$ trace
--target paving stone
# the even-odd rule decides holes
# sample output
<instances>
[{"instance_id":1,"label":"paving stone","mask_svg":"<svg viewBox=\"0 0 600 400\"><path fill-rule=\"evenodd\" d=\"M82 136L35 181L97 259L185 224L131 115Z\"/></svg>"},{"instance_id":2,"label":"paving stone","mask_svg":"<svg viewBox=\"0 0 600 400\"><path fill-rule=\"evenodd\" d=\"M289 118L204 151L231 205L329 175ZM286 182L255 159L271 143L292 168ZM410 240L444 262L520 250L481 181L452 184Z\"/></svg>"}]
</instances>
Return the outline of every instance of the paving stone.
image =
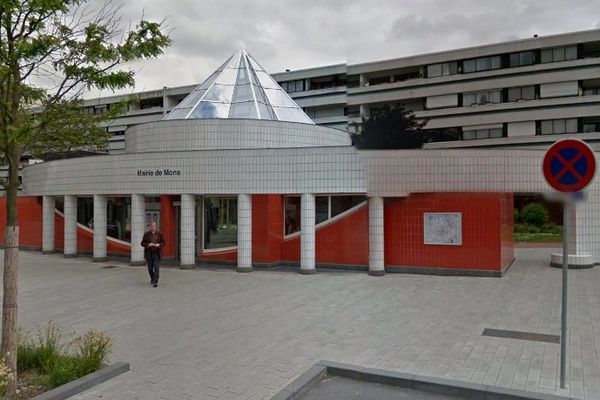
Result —
<instances>
[{"instance_id":1,"label":"paving stone","mask_svg":"<svg viewBox=\"0 0 600 400\"><path fill-rule=\"evenodd\" d=\"M332 272L306 276L291 272L261 271L244 274L227 271L163 269L157 290L148 285L145 268L110 262L118 268L106 269L86 258L65 259L61 256L21 253L19 322L26 327L52 319L69 332L98 328L113 336L115 347L110 359L130 362L132 371L75 396L73 400L108 399L219 399L257 400L268 399L321 359L405 372L592 399L600 399L600 268L570 271L569 380L566 392L558 385L559 345L480 336L484 328L503 329L558 335L560 328L561 271L547 266L551 250L518 249L516 262L503 279L393 274L371 280L363 273Z\"/></svg>"}]
</instances>

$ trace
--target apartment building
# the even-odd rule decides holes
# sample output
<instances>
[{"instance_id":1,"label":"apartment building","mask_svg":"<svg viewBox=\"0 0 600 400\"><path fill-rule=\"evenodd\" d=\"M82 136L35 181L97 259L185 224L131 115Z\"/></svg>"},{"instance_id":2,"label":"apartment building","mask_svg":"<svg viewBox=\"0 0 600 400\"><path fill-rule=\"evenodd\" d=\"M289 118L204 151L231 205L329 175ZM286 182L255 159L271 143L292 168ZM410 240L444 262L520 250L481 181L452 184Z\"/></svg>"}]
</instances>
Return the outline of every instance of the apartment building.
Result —
<instances>
[{"instance_id":1,"label":"apartment building","mask_svg":"<svg viewBox=\"0 0 600 400\"><path fill-rule=\"evenodd\" d=\"M544 145L568 134L574 134L600 148L600 36L600 30L589 30L446 51L358 64L340 64L272 74L274 78L316 124L348 131L364 117L376 112L386 105L401 104L427 122L426 129L435 130L444 141L426 144L427 148L530 146ZM109 150L115 154L124 150L124 131L130 126L160 120L190 93L195 85L135 93L140 102L123 116L108 124L107 129L114 134ZM127 96L114 96L84 101L84 106L91 112L101 112Z\"/></svg>"}]
</instances>

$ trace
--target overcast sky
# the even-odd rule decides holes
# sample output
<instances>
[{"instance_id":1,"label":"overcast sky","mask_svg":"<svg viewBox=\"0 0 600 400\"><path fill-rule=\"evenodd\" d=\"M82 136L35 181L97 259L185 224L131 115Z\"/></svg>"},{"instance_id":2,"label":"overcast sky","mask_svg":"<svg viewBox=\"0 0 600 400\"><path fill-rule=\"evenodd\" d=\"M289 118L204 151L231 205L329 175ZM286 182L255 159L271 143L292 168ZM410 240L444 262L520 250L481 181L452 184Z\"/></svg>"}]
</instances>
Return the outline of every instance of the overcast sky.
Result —
<instances>
[{"instance_id":1,"label":"overcast sky","mask_svg":"<svg viewBox=\"0 0 600 400\"><path fill-rule=\"evenodd\" d=\"M269 73L347 62L351 63L378 60L530 37L534 34L545 35L588 29L600 28L600 0L348 0L128 0L123 3L122 16L124 20L134 22L144 15L148 19L160 20L165 19L174 43L160 58L132 66L137 71L135 91L158 89L164 87L200 83L228 57L241 48L245 48Z\"/></svg>"}]
</instances>

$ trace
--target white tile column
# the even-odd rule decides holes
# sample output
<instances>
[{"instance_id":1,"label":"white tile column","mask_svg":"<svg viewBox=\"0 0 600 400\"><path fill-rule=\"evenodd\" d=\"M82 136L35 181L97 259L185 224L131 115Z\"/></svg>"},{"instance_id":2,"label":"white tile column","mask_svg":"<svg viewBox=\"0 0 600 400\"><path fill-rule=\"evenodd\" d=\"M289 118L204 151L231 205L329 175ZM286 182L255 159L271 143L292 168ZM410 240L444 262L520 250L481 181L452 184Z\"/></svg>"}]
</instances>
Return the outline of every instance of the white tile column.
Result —
<instances>
[{"instance_id":1,"label":"white tile column","mask_svg":"<svg viewBox=\"0 0 600 400\"><path fill-rule=\"evenodd\" d=\"M42 254L50 254L55 253L55 200L54 196L43 196L43 226L42 249Z\"/></svg>"},{"instance_id":2,"label":"white tile column","mask_svg":"<svg viewBox=\"0 0 600 400\"><path fill-rule=\"evenodd\" d=\"M77 257L77 196L69 195L65 195L64 198L64 257L70 258L73 257Z\"/></svg>"},{"instance_id":3,"label":"white tile column","mask_svg":"<svg viewBox=\"0 0 600 400\"><path fill-rule=\"evenodd\" d=\"M94 195L93 200L93 229L94 233L93 240L93 261L98 262L107 261L107 199L106 195Z\"/></svg>"},{"instance_id":4,"label":"white tile column","mask_svg":"<svg viewBox=\"0 0 600 400\"><path fill-rule=\"evenodd\" d=\"M600 220L598 213L600 208L598 202L591 191L587 195L587 200L580 202L571 202L569 209L568 232L568 260L569 268L592 268L599 258L594 256L594 251L597 247L598 233L598 224ZM562 269L563 255L562 251L551 254L551 265Z\"/></svg>"},{"instance_id":5,"label":"white tile column","mask_svg":"<svg viewBox=\"0 0 600 400\"><path fill-rule=\"evenodd\" d=\"M368 197L369 223L369 275L378 276L384 275L385 271L384 266L384 202L382 197Z\"/></svg>"},{"instance_id":6,"label":"white tile column","mask_svg":"<svg viewBox=\"0 0 600 400\"><path fill-rule=\"evenodd\" d=\"M301 236L300 273L307 274L311 274L316 272L315 265L315 197L313 194L302 194L301 199Z\"/></svg>"},{"instance_id":7,"label":"white tile column","mask_svg":"<svg viewBox=\"0 0 600 400\"><path fill-rule=\"evenodd\" d=\"M145 216L145 195L131 194L131 201L132 205L131 212L131 242L130 265L145 265L144 254L144 250L141 243L145 230L144 222Z\"/></svg>"},{"instance_id":8,"label":"white tile column","mask_svg":"<svg viewBox=\"0 0 600 400\"><path fill-rule=\"evenodd\" d=\"M237 217L238 223L238 236L237 240L238 250L238 257L237 272L248 272L252 271L252 199L251 195L245 194L238 194L238 213Z\"/></svg>"},{"instance_id":9,"label":"white tile column","mask_svg":"<svg viewBox=\"0 0 600 400\"><path fill-rule=\"evenodd\" d=\"M181 194L181 201L180 226L180 268L194 268L195 264L195 195L191 194Z\"/></svg>"}]
</instances>

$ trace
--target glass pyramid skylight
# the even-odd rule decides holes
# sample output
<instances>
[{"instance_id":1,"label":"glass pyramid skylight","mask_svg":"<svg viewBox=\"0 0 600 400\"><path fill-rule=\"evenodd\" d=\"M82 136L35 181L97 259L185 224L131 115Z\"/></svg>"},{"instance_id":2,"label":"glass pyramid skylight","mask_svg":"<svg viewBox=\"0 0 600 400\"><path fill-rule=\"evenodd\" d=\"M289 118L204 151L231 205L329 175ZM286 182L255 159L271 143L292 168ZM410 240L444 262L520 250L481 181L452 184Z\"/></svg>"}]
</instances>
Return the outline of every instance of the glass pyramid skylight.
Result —
<instances>
[{"instance_id":1,"label":"glass pyramid skylight","mask_svg":"<svg viewBox=\"0 0 600 400\"><path fill-rule=\"evenodd\" d=\"M315 124L276 82L244 49L230 58L206 80L200 85L168 114L164 118L165 120L184 119L217 118L242 118L275 120Z\"/></svg>"}]
</instances>

